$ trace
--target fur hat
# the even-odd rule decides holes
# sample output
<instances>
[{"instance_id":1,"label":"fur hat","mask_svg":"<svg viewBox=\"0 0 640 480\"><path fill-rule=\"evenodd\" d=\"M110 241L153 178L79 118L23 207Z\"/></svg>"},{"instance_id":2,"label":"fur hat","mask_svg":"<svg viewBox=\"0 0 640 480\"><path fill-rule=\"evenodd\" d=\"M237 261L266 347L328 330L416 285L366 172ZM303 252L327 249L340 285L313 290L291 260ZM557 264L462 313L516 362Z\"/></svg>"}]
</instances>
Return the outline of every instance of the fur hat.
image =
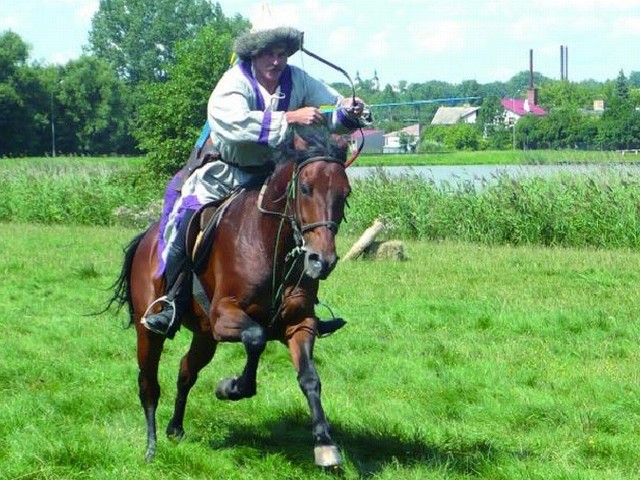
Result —
<instances>
[{"instance_id":1,"label":"fur hat","mask_svg":"<svg viewBox=\"0 0 640 480\"><path fill-rule=\"evenodd\" d=\"M234 49L237 56L244 60L249 59L258 55L271 47L278 45L283 45L287 51L287 56L291 56L301 48L302 40L302 32L292 27L281 26L264 30L253 30L238 37L235 42Z\"/></svg>"}]
</instances>

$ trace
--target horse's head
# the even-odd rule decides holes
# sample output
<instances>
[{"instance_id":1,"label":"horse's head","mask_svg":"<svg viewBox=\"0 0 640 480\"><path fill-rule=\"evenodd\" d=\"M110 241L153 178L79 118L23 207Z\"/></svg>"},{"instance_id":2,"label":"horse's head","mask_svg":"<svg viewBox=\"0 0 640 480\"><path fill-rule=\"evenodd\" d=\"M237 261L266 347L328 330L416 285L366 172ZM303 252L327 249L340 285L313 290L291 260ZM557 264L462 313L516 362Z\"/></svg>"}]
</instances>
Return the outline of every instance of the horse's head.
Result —
<instances>
[{"instance_id":1,"label":"horse's head","mask_svg":"<svg viewBox=\"0 0 640 480\"><path fill-rule=\"evenodd\" d=\"M345 171L346 141L339 137L334 137L328 142L318 142L296 134L294 141L295 149L300 153L296 168L294 204L294 219L302 236L305 268L306 275L314 279L325 279L336 265L338 258L336 250L335 237L343 218L347 198L351 190L348 178Z\"/></svg>"}]
</instances>

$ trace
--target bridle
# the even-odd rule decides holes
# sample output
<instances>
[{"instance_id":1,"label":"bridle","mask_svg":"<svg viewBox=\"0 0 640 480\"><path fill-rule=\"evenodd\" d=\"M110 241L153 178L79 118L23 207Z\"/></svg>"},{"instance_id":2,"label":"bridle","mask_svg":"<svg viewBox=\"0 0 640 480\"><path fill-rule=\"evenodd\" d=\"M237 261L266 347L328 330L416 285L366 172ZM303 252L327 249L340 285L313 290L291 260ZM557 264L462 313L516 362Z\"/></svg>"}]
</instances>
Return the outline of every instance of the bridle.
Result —
<instances>
[{"instance_id":1,"label":"bridle","mask_svg":"<svg viewBox=\"0 0 640 480\"><path fill-rule=\"evenodd\" d=\"M287 280L293 272L298 259L302 258L305 251L304 233L322 227L327 227L335 233L338 229L339 223L333 220L325 220L304 224L299 222L295 200L298 190L298 182L301 171L310 164L321 161L329 163L336 163L345 168L345 164L342 160L328 156L314 156L297 163L286 188L286 202L283 212L265 209L262 205L267 187L268 181L263 184L257 200L257 208L263 214L279 216L281 220L276 238L274 249L274 259L276 258L279 247L282 240L281 236L286 222L291 226L295 247L285 255L285 264L290 263L289 268L283 273L280 285L276 287L277 282L276 267L277 262L273 261L272 284L273 296L271 302L272 317L269 326L273 324L282 307L282 303L278 306L278 301ZM296 286L300 284L304 275L304 270L296 281Z\"/></svg>"}]
</instances>

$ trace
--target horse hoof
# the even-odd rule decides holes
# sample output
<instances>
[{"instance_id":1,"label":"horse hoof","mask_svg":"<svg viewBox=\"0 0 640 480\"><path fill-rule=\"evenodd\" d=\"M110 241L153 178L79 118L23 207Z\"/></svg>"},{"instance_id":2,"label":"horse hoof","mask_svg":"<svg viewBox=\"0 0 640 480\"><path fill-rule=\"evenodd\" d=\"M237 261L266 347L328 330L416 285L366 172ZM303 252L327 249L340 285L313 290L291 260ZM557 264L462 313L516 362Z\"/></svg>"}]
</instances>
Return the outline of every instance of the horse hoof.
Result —
<instances>
[{"instance_id":1,"label":"horse hoof","mask_svg":"<svg viewBox=\"0 0 640 480\"><path fill-rule=\"evenodd\" d=\"M316 446L314 449L315 462L317 466L324 467L338 467L342 465L342 460L339 452L337 447L333 445L324 445L320 446Z\"/></svg>"},{"instance_id":2,"label":"horse hoof","mask_svg":"<svg viewBox=\"0 0 640 480\"><path fill-rule=\"evenodd\" d=\"M145 462L147 463L151 463L153 460L155 456L155 449L148 449L145 454Z\"/></svg>"},{"instance_id":3,"label":"horse hoof","mask_svg":"<svg viewBox=\"0 0 640 480\"><path fill-rule=\"evenodd\" d=\"M169 425L167 428L166 433L167 437L175 441L179 441L183 439L185 432L182 426L177 426Z\"/></svg>"},{"instance_id":4,"label":"horse hoof","mask_svg":"<svg viewBox=\"0 0 640 480\"><path fill-rule=\"evenodd\" d=\"M235 399L232 392L235 386L236 382L236 377L230 377L222 380L218 383L215 391L216 397L220 400L231 400Z\"/></svg>"}]
</instances>

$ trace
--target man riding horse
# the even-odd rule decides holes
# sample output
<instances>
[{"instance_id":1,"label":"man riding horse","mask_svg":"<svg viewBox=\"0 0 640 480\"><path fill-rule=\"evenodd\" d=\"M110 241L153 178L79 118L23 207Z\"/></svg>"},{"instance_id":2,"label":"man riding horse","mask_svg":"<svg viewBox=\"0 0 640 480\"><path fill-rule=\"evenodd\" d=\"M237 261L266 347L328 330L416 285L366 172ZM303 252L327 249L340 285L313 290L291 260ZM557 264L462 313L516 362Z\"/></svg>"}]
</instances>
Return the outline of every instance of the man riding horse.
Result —
<instances>
[{"instance_id":1,"label":"man riding horse","mask_svg":"<svg viewBox=\"0 0 640 480\"><path fill-rule=\"evenodd\" d=\"M172 338L184 312L188 310L191 300L191 276L185 243L187 229L191 218L202 206L225 199L236 189L266 176L280 159L280 147L291 140L291 125L316 126L340 134L349 133L359 127L359 119L363 114L365 104L358 98L344 98L330 87L306 74L302 69L287 64L289 57L302 48L302 32L290 27L278 27L252 31L238 38L233 48L240 61L223 75L208 100L207 124L197 146L209 145L212 159L189 174L181 187L179 199L172 198L172 184L168 189L160 232L161 259L159 270L165 274L167 295L158 299L164 305L160 312L145 316L141 322L152 332ZM342 327L344 321L335 319L318 323L318 335L325 335ZM320 109L322 105L336 106L328 115L324 114Z\"/></svg>"}]
</instances>

